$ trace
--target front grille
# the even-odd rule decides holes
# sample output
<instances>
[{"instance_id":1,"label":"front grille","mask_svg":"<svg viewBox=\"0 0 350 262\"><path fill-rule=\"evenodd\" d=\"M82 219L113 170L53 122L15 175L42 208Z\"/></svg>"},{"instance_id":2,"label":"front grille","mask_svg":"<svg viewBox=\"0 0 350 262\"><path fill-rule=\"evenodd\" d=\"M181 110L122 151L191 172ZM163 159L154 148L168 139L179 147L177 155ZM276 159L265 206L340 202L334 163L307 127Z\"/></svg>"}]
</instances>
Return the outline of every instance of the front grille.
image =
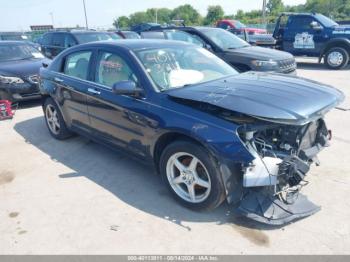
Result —
<instances>
[{"instance_id":1,"label":"front grille","mask_svg":"<svg viewBox=\"0 0 350 262\"><path fill-rule=\"evenodd\" d=\"M280 71L286 72L290 72L295 70L296 68L296 63L294 58L289 59L283 60L282 60L278 62L279 68L282 70Z\"/></svg>"},{"instance_id":2,"label":"front grille","mask_svg":"<svg viewBox=\"0 0 350 262\"><path fill-rule=\"evenodd\" d=\"M28 77L29 82L30 82L34 84L38 84L39 82L39 75L33 75Z\"/></svg>"}]
</instances>

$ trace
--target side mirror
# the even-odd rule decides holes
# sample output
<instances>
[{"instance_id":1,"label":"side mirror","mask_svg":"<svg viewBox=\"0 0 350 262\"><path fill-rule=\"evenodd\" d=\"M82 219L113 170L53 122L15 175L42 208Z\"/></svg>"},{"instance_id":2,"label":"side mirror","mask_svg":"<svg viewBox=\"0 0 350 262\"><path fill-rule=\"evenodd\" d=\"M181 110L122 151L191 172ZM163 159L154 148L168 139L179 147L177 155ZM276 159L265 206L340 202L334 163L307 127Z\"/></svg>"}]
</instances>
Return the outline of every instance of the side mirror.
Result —
<instances>
[{"instance_id":1,"label":"side mirror","mask_svg":"<svg viewBox=\"0 0 350 262\"><path fill-rule=\"evenodd\" d=\"M310 27L315 30L317 31L321 31L323 28L318 22L314 21L313 20L310 24Z\"/></svg>"},{"instance_id":2,"label":"side mirror","mask_svg":"<svg viewBox=\"0 0 350 262\"><path fill-rule=\"evenodd\" d=\"M125 81L121 81L114 84L112 88L113 93L120 95L125 95L130 96L139 97L143 91L143 89L137 87L135 82L134 81L126 80Z\"/></svg>"}]
</instances>

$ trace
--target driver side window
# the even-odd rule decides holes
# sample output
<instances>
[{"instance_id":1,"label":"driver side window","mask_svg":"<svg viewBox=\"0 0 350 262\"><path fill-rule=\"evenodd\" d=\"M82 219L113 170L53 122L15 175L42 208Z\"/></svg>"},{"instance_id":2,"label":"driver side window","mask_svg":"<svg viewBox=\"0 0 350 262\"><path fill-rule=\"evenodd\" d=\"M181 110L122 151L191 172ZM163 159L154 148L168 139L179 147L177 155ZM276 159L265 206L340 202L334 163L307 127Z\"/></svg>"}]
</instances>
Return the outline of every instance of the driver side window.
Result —
<instances>
[{"instance_id":1,"label":"driver side window","mask_svg":"<svg viewBox=\"0 0 350 262\"><path fill-rule=\"evenodd\" d=\"M102 52L99 56L97 63L97 68L95 78L95 82L111 88L112 88L114 84L118 82L131 80L137 83L137 79L135 74L125 61L124 59L119 56L119 55L107 52Z\"/></svg>"}]
</instances>

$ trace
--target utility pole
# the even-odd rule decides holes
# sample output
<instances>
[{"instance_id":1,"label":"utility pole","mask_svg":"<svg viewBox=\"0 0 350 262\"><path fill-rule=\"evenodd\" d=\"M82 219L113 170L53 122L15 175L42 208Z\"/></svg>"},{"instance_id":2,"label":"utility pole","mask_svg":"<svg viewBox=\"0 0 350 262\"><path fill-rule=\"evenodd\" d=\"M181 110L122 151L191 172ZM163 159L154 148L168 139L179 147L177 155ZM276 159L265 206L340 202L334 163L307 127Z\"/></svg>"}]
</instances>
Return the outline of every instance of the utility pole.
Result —
<instances>
[{"instance_id":1,"label":"utility pole","mask_svg":"<svg viewBox=\"0 0 350 262\"><path fill-rule=\"evenodd\" d=\"M155 23L158 23L158 10L156 7L155 12Z\"/></svg>"},{"instance_id":2,"label":"utility pole","mask_svg":"<svg viewBox=\"0 0 350 262\"><path fill-rule=\"evenodd\" d=\"M51 17L52 26L54 27L54 21L53 12L50 12L49 14Z\"/></svg>"},{"instance_id":3,"label":"utility pole","mask_svg":"<svg viewBox=\"0 0 350 262\"><path fill-rule=\"evenodd\" d=\"M263 18L263 24L266 25L266 0L263 0L262 14Z\"/></svg>"},{"instance_id":4,"label":"utility pole","mask_svg":"<svg viewBox=\"0 0 350 262\"><path fill-rule=\"evenodd\" d=\"M85 19L86 29L88 29L88 25L87 14L86 9L85 0L83 0L83 5L84 9Z\"/></svg>"}]
</instances>

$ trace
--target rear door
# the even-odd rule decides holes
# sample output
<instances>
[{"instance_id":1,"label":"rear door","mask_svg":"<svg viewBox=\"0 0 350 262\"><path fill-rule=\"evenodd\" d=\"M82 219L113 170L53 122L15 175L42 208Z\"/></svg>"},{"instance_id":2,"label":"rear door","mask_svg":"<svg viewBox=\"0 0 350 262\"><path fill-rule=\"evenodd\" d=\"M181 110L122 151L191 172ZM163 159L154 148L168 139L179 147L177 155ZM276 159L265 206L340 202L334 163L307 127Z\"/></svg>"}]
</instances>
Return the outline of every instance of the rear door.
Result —
<instances>
[{"instance_id":1,"label":"rear door","mask_svg":"<svg viewBox=\"0 0 350 262\"><path fill-rule=\"evenodd\" d=\"M90 79L90 71L93 55L93 51L89 50L84 51L78 51L70 54L65 57L62 67L61 72L54 77L54 79L56 86L56 92L57 100L61 102L61 107L65 117L66 122L70 124L73 129L84 132L90 132L90 124L87 107L87 93L91 84Z\"/></svg>"},{"instance_id":2,"label":"rear door","mask_svg":"<svg viewBox=\"0 0 350 262\"><path fill-rule=\"evenodd\" d=\"M138 98L122 95L118 95L112 92L112 85L118 82L127 80L134 81L138 87L143 87L136 72L135 68L128 58L121 53L115 51L101 50L98 53L94 68L94 87L88 90L89 94L88 99L88 108L91 124L96 136L101 140L110 145L117 146L128 150L142 158L146 156L148 151L147 142L147 133L154 131L149 126L150 120L145 116L148 106L146 97Z\"/></svg>"}]
</instances>

